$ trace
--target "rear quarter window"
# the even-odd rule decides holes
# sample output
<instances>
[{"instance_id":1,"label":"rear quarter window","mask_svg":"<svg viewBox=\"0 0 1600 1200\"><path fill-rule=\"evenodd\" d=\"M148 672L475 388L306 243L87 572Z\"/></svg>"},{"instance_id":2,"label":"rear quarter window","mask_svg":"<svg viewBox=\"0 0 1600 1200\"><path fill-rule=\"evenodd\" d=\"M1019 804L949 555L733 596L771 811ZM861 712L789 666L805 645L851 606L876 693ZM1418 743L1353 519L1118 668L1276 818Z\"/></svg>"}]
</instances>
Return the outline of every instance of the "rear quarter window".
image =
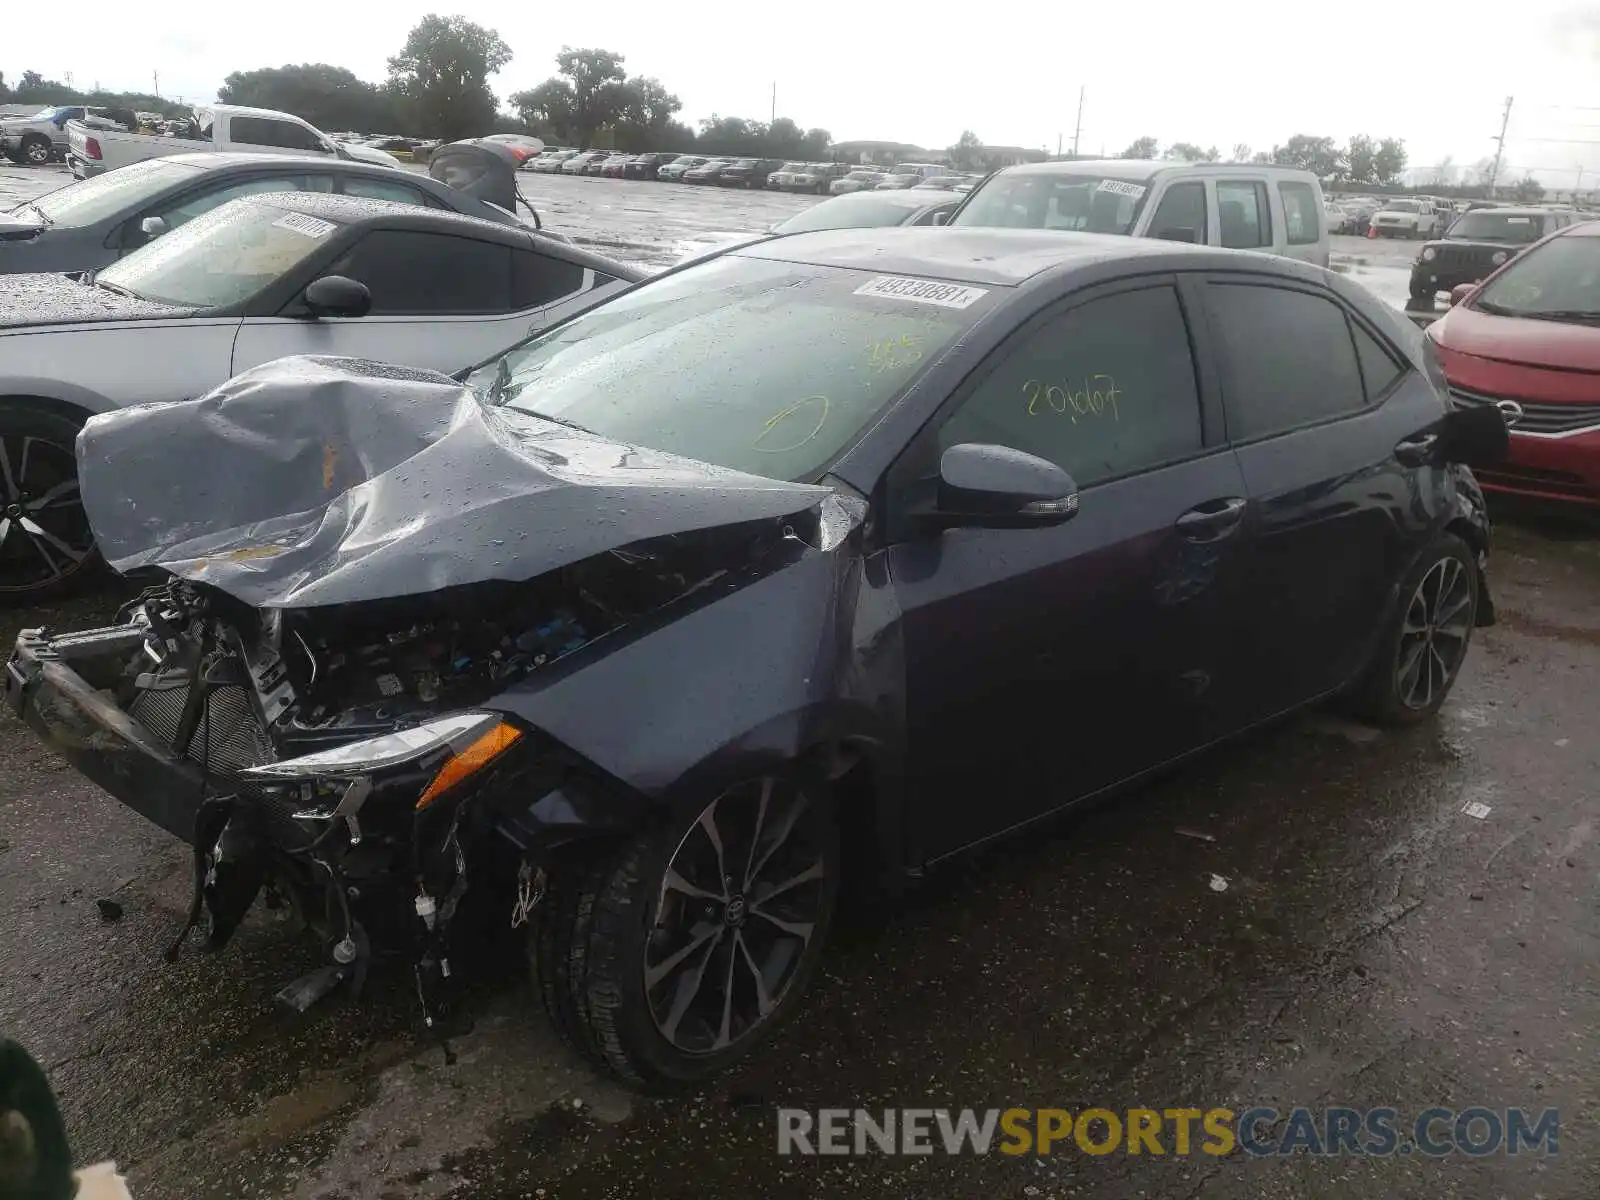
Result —
<instances>
[{"instance_id":1,"label":"rear quarter window","mask_svg":"<svg viewBox=\"0 0 1600 1200\"><path fill-rule=\"evenodd\" d=\"M1278 185L1285 214L1287 241L1290 245L1318 244L1321 236L1320 211L1313 188L1307 183L1285 181Z\"/></svg>"}]
</instances>

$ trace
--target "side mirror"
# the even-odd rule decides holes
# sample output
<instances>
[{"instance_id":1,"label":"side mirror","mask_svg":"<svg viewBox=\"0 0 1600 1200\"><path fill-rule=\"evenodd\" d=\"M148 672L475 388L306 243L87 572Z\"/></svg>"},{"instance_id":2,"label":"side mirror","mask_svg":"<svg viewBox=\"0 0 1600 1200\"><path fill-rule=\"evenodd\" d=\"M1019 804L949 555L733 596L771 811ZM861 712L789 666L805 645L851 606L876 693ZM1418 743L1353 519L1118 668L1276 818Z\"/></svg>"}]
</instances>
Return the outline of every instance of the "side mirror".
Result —
<instances>
[{"instance_id":1,"label":"side mirror","mask_svg":"<svg viewBox=\"0 0 1600 1200\"><path fill-rule=\"evenodd\" d=\"M1454 286L1449 295L1449 305L1453 307L1467 299L1476 289L1478 285L1474 283L1465 283Z\"/></svg>"},{"instance_id":2,"label":"side mirror","mask_svg":"<svg viewBox=\"0 0 1600 1200\"><path fill-rule=\"evenodd\" d=\"M943 226L947 225L951 214L948 212L937 212L933 214L931 222L933 226Z\"/></svg>"},{"instance_id":3,"label":"side mirror","mask_svg":"<svg viewBox=\"0 0 1600 1200\"><path fill-rule=\"evenodd\" d=\"M940 462L937 508L933 515L941 526L966 526L1008 528L1053 525L1071 518L1078 511L1079 499L1076 485L1068 473L1052 462L1007 446L967 442L945 449Z\"/></svg>"},{"instance_id":4,"label":"side mirror","mask_svg":"<svg viewBox=\"0 0 1600 1200\"><path fill-rule=\"evenodd\" d=\"M370 293L366 285L344 276L330 275L318 278L308 285L303 294L306 305L314 317L333 317L356 318L366 315L371 307Z\"/></svg>"},{"instance_id":5,"label":"side mirror","mask_svg":"<svg viewBox=\"0 0 1600 1200\"><path fill-rule=\"evenodd\" d=\"M1509 453L1509 432L1506 417L1499 408L1491 405L1473 405L1468 407L1453 408L1437 428L1436 452L1440 460L1475 467L1488 467L1503 461Z\"/></svg>"},{"instance_id":6,"label":"side mirror","mask_svg":"<svg viewBox=\"0 0 1600 1200\"><path fill-rule=\"evenodd\" d=\"M139 228L146 241L153 240L163 235L169 231L169 225L163 217L153 216L141 219Z\"/></svg>"},{"instance_id":7,"label":"side mirror","mask_svg":"<svg viewBox=\"0 0 1600 1200\"><path fill-rule=\"evenodd\" d=\"M1152 235L1156 239L1193 244L1198 241L1195 229L1174 227L1163 230Z\"/></svg>"}]
</instances>

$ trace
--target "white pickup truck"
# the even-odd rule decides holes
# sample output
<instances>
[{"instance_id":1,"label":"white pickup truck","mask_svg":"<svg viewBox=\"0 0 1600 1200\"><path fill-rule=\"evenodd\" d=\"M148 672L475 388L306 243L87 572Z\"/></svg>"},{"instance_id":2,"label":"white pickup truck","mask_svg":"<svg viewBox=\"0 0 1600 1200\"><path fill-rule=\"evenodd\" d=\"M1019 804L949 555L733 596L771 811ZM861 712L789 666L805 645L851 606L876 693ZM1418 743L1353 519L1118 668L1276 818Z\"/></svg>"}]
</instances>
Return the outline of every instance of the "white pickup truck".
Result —
<instances>
[{"instance_id":1,"label":"white pickup truck","mask_svg":"<svg viewBox=\"0 0 1600 1200\"><path fill-rule=\"evenodd\" d=\"M387 152L368 147L338 143L300 118L283 112L227 105L214 105L195 109L184 133L173 135L151 135L90 128L76 121L68 122L69 163L76 178L83 179L139 161L202 150L263 152L297 155L316 153L379 165L399 166L398 160Z\"/></svg>"}]
</instances>

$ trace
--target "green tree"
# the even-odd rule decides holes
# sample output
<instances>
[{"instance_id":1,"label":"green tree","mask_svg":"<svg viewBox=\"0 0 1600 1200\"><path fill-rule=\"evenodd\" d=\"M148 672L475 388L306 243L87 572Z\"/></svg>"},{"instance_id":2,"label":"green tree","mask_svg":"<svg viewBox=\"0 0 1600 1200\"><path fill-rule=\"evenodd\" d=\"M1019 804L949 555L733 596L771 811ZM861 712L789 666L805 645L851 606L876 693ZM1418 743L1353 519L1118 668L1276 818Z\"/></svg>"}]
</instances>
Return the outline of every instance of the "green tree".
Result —
<instances>
[{"instance_id":1,"label":"green tree","mask_svg":"<svg viewBox=\"0 0 1600 1200\"><path fill-rule=\"evenodd\" d=\"M412 29L401 52L389 60L389 93L403 98L419 133L449 140L476 135L492 125L499 107L486 79L511 61L512 52L498 33L459 17L441 17L430 13Z\"/></svg>"},{"instance_id":2,"label":"green tree","mask_svg":"<svg viewBox=\"0 0 1600 1200\"><path fill-rule=\"evenodd\" d=\"M589 146L601 129L619 125L631 100L637 115L644 111L641 106L651 99L676 102L655 80L646 81L661 90L659 98L628 92L624 56L608 50L564 46L556 57L558 73L534 88L512 95L512 106L530 120L545 120L581 146Z\"/></svg>"},{"instance_id":3,"label":"green tree","mask_svg":"<svg viewBox=\"0 0 1600 1200\"><path fill-rule=\"evenodd\" d=\"M44 87L46 82L39 72L32 70L25 70L22 75L18 87L18 91L35 90Z\"/></svg>"},{"instance_id":4,"label":"green tree","mask_svg":"<svg viewBox=\"0 0 1600 1200\"><path fill-rule=\"evenodd\" d=\"M1407 154L1402 140L1391 138L1385 138L1380 141L1374 154L1373 165L1376 178L1379 183L1387 185L1398 179L1405 171L1407 164Z\"/></svg>"},{"instance_id":5,"label":"green tree","mask_svg":"<svg viewBox=\"0 0 1600 1200\"><path fill-rule=\"evenodd\" d=\"M1540 201L1545 193L1545 188L1531 174L1527 174L1513 186L1512 191L1515 198L1520 201L1527 203L1534 203Z\"/></svg>"},{"instance_id":6,"label":"green tree","mask_svg":"<svg viewBox=\"0 0 1600 1200\"><path fill-rule=\"evenodd\" d=\"M668 128L682 107L682 102L655 78L635 77L621 82L619 92L620 103L616 121L616 143L619 148L642 151L658 147L664 143ZM798 139L798 128L793 131Z\"/></svg>"},{"instance_id":7,"label":"green tree","mask_svg":"<svg viewBox=\"0 0 1600 1200\"><path fill-rule=\"evenodd\" d=\"M948 148L948 154L951 166L958 171L973 172L983 168L983 143L976 133L969 129L962 132L955 143Z\"/></svg>"},{"instance_id":8,"label":"green tree","mask_svg":"<svg viewBox=\"0 0 1600 1200\"><path fill-rule=\"evenodd\" d=\"M1296 134L1284 146L1275 146L1272 155L1273 161L1281 165L1293 166L1310 171L1323 179L1335 178L1345 171L1345 163L1341 153L1331 137Z\"/></svg>"},{"instance_id":9,"label":"green tree","mask_svg":"<svg viewBox=\"0 0 1600 1200\"><path fill-rule=\"evenodd\" d=\"M1170 145L1162 155L1163 159L1187 162L1216 162L1220 156L1216 146L1203 150L1196 144L1181 142Z\"/></svg>"},{"instance_id":10,"label":"green tree","mask_svg":"<svg viewBox=\"0 0 1600 1200\"><path fill-rule=\"evenodd\" d=\"M1250 145L1243 143L1237 143L1233 147L1229 161L1236 163L1241 163L1250 162L1252 155L1252 151Z\"/></svg>"},{"instance_id":11,"label":"green tree","mask_svg":"<svg viewBox=\"0 0 1600 1200\"><path fill-rule=\"evenodd\" d=\"M1147 160L1157 158L1158 142L1156 138L1149 136L1144 136L1134 140L1119 156L1124 159Z\"/></svg>"},{"instance_id":12,"label":"green tree","mask_svg":"<svg viewBox=\"0 0 1600 1200\"><path fill-rule=\"evenodd\" d=\"M400 132L401 115L395 111L394 96L359 78L347 69L327 64L301 64L231 73L217 93L220 102L280 110L297 115L319 128L335 131Z\"/></svg>"},{"instance_id":13,"label":"green tree","mask_svg":"<svg viewBox=\"0 0 1600 1200\"><path fill-rule=\"evenodd\" d=\"M1375 164L1376 147L1373 139L1366 134L1352 136L1345 151L1345 158L1347 165L1346 176L1351 183L1362 184L1376 183L1377 179Z\"/></svg>"}]
</instances>

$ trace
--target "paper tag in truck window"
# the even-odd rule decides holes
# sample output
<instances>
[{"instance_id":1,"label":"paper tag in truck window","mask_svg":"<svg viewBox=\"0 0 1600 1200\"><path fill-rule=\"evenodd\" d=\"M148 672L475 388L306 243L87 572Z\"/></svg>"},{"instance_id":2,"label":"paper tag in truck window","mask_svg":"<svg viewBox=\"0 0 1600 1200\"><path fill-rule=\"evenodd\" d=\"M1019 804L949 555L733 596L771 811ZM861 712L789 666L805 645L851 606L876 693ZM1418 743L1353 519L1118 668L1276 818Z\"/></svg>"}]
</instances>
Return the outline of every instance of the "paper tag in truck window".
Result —
<instances>
[{"instance_id":1,"label":"paper tag in truck window","mask_svg":"<svg viewBox=\"0 0 1600 1200\"><path fill-rule=\"evenodd\" d=\"M1507 218L1507 224L1526 224L1530 222L1530 218L1526 217L1512 216Z\"/></svg>"},{"instance_id":2,"label":"paper tag in truck window","mask_svg":"<svg viewBox=\"0 0 1600 1200\"><path fill-rule=\"evenodd\" d=\"M299 213L289 213L274 222L274 226L291 230L313 238L321 238L326 236L337 228L335 224Z\"/></svg>"},{"instance_id":3,"label":"paper tag in truck window","mask_svg":"<svg viewBox=\"0 0 1600 1200\"><path fill-rule=\"evenodd\" d=\"M965 309L986 294L988 289L903 277L878 277L855 289L854 294L923 303L956 309Z\"/></svg>"},{"instance_id":4,"label":"paper tag in truck window","mask_svg":"<svg viewBox=\"0 0 1600 1200\"><path fill-rule=\"evenodd\" d=\"M1112 179L1105 179L1100 181L1096 189L1097 192L1109 193L1137 199L1143 196L1147 190L1145 186Z\"/></svg>"}]
</instances>

